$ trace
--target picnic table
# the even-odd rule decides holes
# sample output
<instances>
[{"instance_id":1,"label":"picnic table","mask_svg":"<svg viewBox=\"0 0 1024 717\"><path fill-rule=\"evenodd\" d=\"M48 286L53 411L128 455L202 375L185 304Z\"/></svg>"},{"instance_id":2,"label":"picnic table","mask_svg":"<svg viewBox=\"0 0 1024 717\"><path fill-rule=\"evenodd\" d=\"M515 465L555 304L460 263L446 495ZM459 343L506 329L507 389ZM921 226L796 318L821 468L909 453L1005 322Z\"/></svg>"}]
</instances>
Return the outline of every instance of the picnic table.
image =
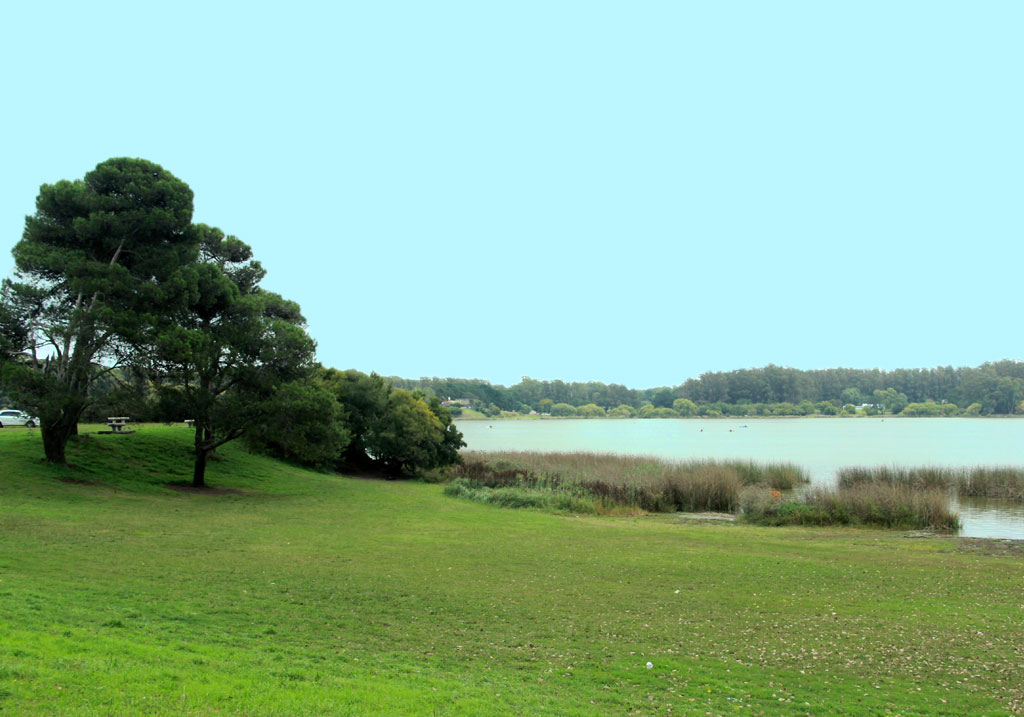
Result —
<instances>
[{"instance_id":1,"label":"picnic table","mask_svg":"<svg viewBox=\"0 0 1024 717\"><path fill-rule=\"evenodd\" d=\"M107 417L107 424L111 430L107 431L101 431L101 433L120 434L128 434L134 432L125 429L126 424L130 421L130 417L125 417Z\"/></svg>"}]
</instances>

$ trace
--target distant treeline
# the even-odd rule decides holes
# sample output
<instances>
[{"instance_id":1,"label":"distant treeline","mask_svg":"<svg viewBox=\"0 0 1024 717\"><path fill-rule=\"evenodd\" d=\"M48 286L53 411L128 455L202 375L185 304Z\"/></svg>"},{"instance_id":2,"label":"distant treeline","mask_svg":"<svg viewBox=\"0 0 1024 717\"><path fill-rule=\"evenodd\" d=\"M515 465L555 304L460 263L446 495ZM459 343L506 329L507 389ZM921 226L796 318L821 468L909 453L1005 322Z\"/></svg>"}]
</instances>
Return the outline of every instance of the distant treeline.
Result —
<instances>
[{"instance_id":1,"label":"distant treeline","mask_svg":"<svg viewBox=\"0 0 1024 717\"><path fill-rule=\"evenodd\" d=\"M393 378L395 387L423 390L442 399L466 399L471 407L491 416L503 411L567 414L566 407L588 408L591 415L599 414L589 406L617 415L652 415L652 409L667 409L659 415L799 415L849 413L852 407L868 405L868 412L905 413L909 415L982 415L1024 413L1024 362L1005 360L975 367L883 370L838 368L806 371L772 365L726 372L708 372L674 387L632 389L615 383L543 381L527 378L509 388L478 379L424 378L417 380Z\"/></svg>"}]
</instances>

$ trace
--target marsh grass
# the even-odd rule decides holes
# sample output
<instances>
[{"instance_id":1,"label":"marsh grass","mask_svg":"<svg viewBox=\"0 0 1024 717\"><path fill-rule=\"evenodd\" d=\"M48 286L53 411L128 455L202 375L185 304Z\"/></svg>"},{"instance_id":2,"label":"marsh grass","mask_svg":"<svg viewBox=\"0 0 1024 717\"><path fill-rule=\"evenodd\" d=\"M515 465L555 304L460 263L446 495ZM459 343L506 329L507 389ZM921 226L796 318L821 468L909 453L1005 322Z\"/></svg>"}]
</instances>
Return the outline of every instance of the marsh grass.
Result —
<instances>
[{"instance_id":1,"label":"marsh grass","mask_svg":"<svg viewBox=\"0 0 1024 717\"><path fill-rule=\"evenodd\" d=\"M955 491L959 496L994 498L1012 501L1024 501L1024 469L1010 466L997 467L947 468L931 466L918 467L879 466L875 467L848 467L837 471L837 485L842 488L873 484L900 486L921 490L938 490Z\"/></svg>"},{"instance_id":2,"label":"marsh grass","mask_svg":"<svg viewBox=\"0 0 1024 717\"><path fill-rule=\"evenodd\" d=\"M747 521L767 525L861 525L903 529L957 530L960 525L959 516L950 508L950 494L1024 501L1024 469L1011 467L985 468L906 467L902 466L848 467L837 470L835 487L814 487L791 499L781 495L810 481L806 472L794 464L701 460L675 462L649 457L576 452L554 453L514 452L463 452L463 464L450 469L439 478L450 481L446 494L506 507L532 507L561 512L615 514L634 512L718 511L742 513Z\"/></svg>"},{"instance_id":3,"label":"marsh grass","mask_svg":"<svg viewBox=\"0 0 1024 717\"><path fill-rule=\"evenodd\" d=\"M777 490L789 489L808 480L806 473L796 466L784 463L760 464L749 461L717 461L701 460L673 462L647 457L588 453L464 452L462 464L449 469L448 474L454 481L446 488L446 493L489 503L517 507L542 507L575 512L616 513L632 510L655 512L695 511L736 511L741 489L748 485L765 485Z\"/></svg>"},{"instance_id":4,"label":"marsh grass","mask_svg":"<svg viewBox=\"0 0 1024 717\"><path fill-rule=\"evenodd\" d=\"M951 510L947 491L941 488L924 488L896 483L874 482L860 482L852 485L808 488L799 498L784 500L762 488L747 489L740 499L744 520L763 525L858 525L902 529L929 529L943 531L957 531L960 527L959 516Z\"/></svg>"},{"instance_id":5,"label":"marsh grass","mask_svg":"<svg viewBox=\"0 0 1024 717\"><path fill-rule=\"evenodd\" d=\"M774 490L791 490L809 482L810 478L806 470L792 463L784 462L759 463L752 461L729 460L720 463L733 469L738 473L744 486L764 485Z\"/></svg>"},{"instance_id":6,"label":"marsh grass","mask_svg":"<svg viewBox=\"0 0 1024 717\"><path fill-rule=\"evenodd\" d=\"M836 476L836 483L841 488L848 488L870 484L901 486L908 488L930 490L952 488L958 483L960 470L956 469L929 466L919 467L889 466L863 467L857 466L838 469Z\"/></svg>"},{"instance_id":7,"label":"marsh grass","mask_svg":"<svg viewBox=\"0 0 1024 717\"><path fill-rule=\"evenodd\" d=\"M766 496L763 491L749 491L743 496L741 507L745 520L766 525L804 524L809 525L862 525L902 529L958 530L960 526L959 516L950 509L950 494L959 491L962 495L971 475L982 469L970 470L929 466L920 467L879 466L875 467L848 467L837 470L835 487L812 487L797 498L784 501L777 497Z\"/></svg>"},{"instance_id":8,"label":"marsh grass","mask_svg":"<svg viewBox=\"0 0 1024 717\"><path fill-rule=\"evenodd\" d=\"M963 496L969 496L982 497L1024 502L1024 468L1008 467L978 467L965 471L958 486L959 494Z\"/></svg>"}]
</instances>

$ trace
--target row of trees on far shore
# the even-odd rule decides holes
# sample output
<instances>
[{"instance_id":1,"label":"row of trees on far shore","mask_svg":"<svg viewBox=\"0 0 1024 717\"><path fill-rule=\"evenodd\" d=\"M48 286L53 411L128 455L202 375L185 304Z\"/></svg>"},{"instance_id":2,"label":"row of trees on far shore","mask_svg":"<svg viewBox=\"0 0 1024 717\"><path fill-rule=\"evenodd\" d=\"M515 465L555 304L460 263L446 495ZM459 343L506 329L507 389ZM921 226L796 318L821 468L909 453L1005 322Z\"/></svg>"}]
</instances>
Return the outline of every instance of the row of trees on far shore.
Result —
<instances>
[{"instance_id":1,"label":"row of trees on far shore","mask_svg":"<svg viewBox=\"0 0 1024 717\"><path fill-rule=\"evenodd\" d=\"M0 303L0 349L3 391L21 407L39 416L44 454L49 463L66 464L66 446L83 419L129 414L135 419L194 420L194 485L203 486L208 458L223 444L244 437L252 445L301 462L323 466L371 468L400 473L457 461L461 438L439 401L423 392L398 388L377 376L319 367L299 305L261 287L265 272L247 244L213 227L192 222L193 192L170 172L146 160L121 158L103 162L79 180L43 185L15 250L16 276L4 281Z\"/></svg>"},{"instance_id":2,"label":"row of trees on far shore","mask_svg":"<svg viewBox=\"0 0 1024 717\"><path fill-rule=\"evenodd\" d=\"M553 404L543 415L560 417L597 418L656 418L792 416L830 416L883 415L887 414L922 417L927 416L940 416L981 415L981 404L973 404L963 411L953 403L942 404L934 402L911 403L903 402L901 406L890 408L881 403L858 406L848 404L838 407L829 402L793 404L789 403L767 404L731 404L721 403L698 405L687 399L676 399L671 407L657 407L649 403L642 405L639 409L623 404L609 410L592 403L577 407L564 403ZM507 412L499 411L488 415L500 415Z\"/></svg>"},{"instance_id":3,"label":"row of trees on far shore","mask_svg":"<svg viewBox=\"0 0 1024 717\"><path fill-rule=\"evenodd\" d=\"M923 414L938 411L942 416L954 411L971 415L1005 415L1024 412L1024 362L1005 360L970 368L901 369L892 371L849 369L842 368L808 371L774 366L704 374L674 387L631 389L621 385L590 382L541 381L526 377L510 388L477 379L424 378L415 380L395 378L395 385L424 391L443 399L462 399L475 410L491 416L504 412L531 413L553 413L555 404L576 409L593 406L607 414L624 415L631 409L638 416L647 404L661 415L684 415L775 415L838 415L852 407L871 412ZM694 414L686 403L682 409L675 403L683 398L697 408ZM583 413L596 416L593 407Z\"/></svg>"}]
</instances>

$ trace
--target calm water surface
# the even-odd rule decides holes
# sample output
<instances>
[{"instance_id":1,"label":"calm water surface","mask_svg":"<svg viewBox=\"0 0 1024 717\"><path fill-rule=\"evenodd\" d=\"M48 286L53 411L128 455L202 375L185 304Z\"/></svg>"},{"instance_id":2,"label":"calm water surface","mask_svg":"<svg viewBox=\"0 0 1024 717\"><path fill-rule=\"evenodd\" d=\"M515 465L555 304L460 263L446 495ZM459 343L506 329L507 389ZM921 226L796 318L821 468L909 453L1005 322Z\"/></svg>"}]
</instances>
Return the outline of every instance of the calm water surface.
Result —
<instances>
[{"instance_id":1,"label":"calm water surface","mask_svg":"<svg viewBox=\"0 0 1024 717\"><path fill-rule=\"evenodd\" d=\"M760 461L789 461L807 468L814 483L832 482L837 468L854 465L937 465L941 466L1024 465L1024 419L881 418L825 419L819 418L742 419L557 420L459 421L469 450L582 451L649 455L671 459L704 458L739 458ZM1024 505L965 497L954 503L964 524L962 536L1024 539Z\"/></svg>"}]
</instances>

